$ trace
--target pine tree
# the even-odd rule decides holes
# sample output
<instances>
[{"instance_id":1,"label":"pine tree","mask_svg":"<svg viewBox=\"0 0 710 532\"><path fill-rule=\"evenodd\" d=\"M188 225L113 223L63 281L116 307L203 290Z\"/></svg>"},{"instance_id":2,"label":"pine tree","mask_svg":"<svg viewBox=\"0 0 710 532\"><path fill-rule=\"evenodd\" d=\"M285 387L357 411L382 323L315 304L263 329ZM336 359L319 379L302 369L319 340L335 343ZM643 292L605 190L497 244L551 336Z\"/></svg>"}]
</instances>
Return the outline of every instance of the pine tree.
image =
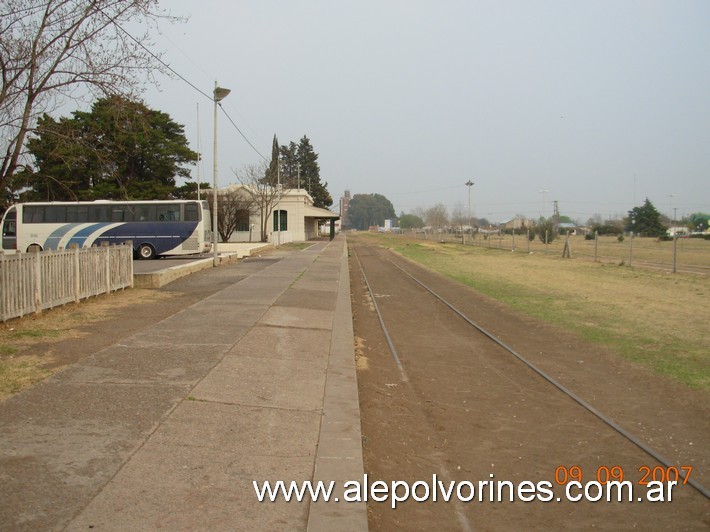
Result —
<instances>
[{"instance_id":1,"label":"pine tree","mask_svg":"<svg viewBox=\"0 0 710 532\"><path fill-rule=\"evenodd\" d=\"M327 183L322 183L320 179L320 169L317 161L318 155L314 151L307 136L304 135L299 143L297 151L297 161L300 166L301 186L308 190L314 201L314 206L324 208L330 207L333 203L332 197L327 190Z\"/></svg>"},{"instance_id":2,"label":"pine tree","mask_svg":"<svg viewBox=\"0 0 710 532\"><path fill-rule=\"evenodd\" d=\"M272 186L276 186L279 182L281 177L278 170L279 160L279 149L278 140L276 134L274 134L272 145L272 155L271 160L268 167L266 171L265 180L268 185Z\"/></svg>"},{"instance_id":3,"label":"pine tree","mask_svg":"<svg viewBox=\"0 0 710 532\"><path fill-rule=\"evenodd\" d=\"M635 207L630 211L627 220L627 230L646 236L656 237L664 235L666 231L666 227L660 222L660 213L650 201L647 197L644 203L641 207Z\"/></svg>"}]
</instances>

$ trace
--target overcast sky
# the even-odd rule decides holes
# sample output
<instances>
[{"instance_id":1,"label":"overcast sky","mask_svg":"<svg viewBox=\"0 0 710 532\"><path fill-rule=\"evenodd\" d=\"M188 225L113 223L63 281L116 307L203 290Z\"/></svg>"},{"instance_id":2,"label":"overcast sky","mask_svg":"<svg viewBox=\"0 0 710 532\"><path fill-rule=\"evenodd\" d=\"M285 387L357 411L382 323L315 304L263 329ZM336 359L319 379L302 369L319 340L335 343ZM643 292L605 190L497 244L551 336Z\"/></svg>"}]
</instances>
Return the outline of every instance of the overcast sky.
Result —
<instances>
[{"instance_id":1,"label":"overcast sky","mask_svg":"<svg viewBox=\"0 0 710 532\"><path fill-rule=\"evenodd\" d=\"M398 214L443 203L450 209L468 205L467 180L472 180L471 200L473 215L500 222L517 215L551 215L553 199L559 201L560 212L585 222L590 216L624 214L648 197L663 214L710 211L710 3L706 0L577 1L269 0L167 0L161 4L175 15L190 17L186 23L162 24L154 46L177 72L209 95L216 81L233 91L222 105L256 149L269 158L274 133L283 145L307 135L319 157L321 175L336 203L343 193L381 193L391 200ZM184 124L193 149L197 147L198 101L203 181L212 179L212 102L182 81L161 78L161 89L146 92L146 103ZM261 159L221 113L218 138L220 187L236 180L232 171Z\"/></svg>"}]
</instances>

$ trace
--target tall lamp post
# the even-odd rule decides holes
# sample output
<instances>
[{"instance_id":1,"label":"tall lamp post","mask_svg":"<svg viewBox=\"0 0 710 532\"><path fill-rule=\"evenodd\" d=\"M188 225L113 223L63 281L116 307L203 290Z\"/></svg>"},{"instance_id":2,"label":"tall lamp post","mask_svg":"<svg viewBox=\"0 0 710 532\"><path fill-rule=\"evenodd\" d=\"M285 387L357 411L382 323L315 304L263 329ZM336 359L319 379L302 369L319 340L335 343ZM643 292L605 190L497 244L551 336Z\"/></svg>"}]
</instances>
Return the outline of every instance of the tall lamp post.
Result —
<instances>
[{"instance_id":1,"label":"tall lamp post","mask_svg":"<svg viewBox=\"0 0 710 532\"><path fill-rule=\"evenodd\" d=\"M218 167L217 156L218 152L217 145L217 111L218 103L226 97L231 91L229 89L218 87L216 80L213 93L214 109L214 116L213 121L214 125L213 138L213 195L212 220L213 267L218 265L217 236L218 218L217 214L218 206L217 196L218 192Z\"/></svg>"},{"instance_id":2,"label":"tall lamp post","mask_svg":"<svg viewBox=\"0 0 710 532\"><path fill-rule=\"evenodd\" d=\"M471 221L471 188L474 184L475 183L470 180L468 180L465 184L468 188L468 227L472 234Z\"/></svg>"}]
</instances>

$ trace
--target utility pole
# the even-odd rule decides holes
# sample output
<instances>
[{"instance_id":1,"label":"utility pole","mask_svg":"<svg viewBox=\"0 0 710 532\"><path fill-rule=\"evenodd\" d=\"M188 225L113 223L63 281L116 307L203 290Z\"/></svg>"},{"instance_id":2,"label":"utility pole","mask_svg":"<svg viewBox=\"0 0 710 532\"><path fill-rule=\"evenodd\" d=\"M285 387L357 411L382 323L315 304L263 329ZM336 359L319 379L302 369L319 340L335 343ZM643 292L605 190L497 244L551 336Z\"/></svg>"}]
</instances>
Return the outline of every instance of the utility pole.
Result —
<instances>
[{"instance_id":1,"label":"utility pole","mask_svg":"<svg viewBox=\"0 0 710 532\"><path fill-rule=\"evenodd\" d=\"M553 222L555 229L557 229L559 225L559 214L558 201L554 199L553 206L554 204L553 217Z\"/></svg>"},{"instance_id":2,"label":"utility pole","mask_svg":"<svg viewBox=\"0 0 710 532\"><path fill-rule=\"evenodd\" d=\"M197 196L198 202L201 198L200 183L201 178L200 175L200 164L201 160L200 147L200 139L199 116L199 102L195 105L197 105L197 141L196 145L198 158L197 159Z\"/></svg>"},{"instance_id":3,"label":"utility pole","mask_svg":"<svg viewBox=\"0 0 710 532\"><path fill-rule=\"evenodd\" d=\"M468 224L469 230L472 234L471 221L471 189L474 184L474 182L473 182L469 179L465 184L468 188Z\"/></svg>"},{"instance_id":4,"label":"utility pole","mask_svg":"<svg viewBox=\"0 0 710 532\"><path fill-rule=\"evenodd\" d=\"M278 158L277 161L277 187L278 201L276 209L276 216L277 230L278 242L277 246L281 244L281 239L280 232L281 234L280 213L281 187L280 180L280 166Z\"/></svg>"}]
</instances>

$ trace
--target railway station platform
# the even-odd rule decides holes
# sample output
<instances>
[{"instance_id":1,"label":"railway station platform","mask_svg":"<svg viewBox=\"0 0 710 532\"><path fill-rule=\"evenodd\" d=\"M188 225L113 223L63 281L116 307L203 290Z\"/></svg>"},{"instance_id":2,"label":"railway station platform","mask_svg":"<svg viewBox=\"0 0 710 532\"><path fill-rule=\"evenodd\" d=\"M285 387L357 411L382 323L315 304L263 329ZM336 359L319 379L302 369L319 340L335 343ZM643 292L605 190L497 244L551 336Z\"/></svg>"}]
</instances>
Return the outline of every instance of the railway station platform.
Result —
<instances>
[{"instance_id":1,"label":"railway station platform","mask_svg":"<svg viewBox=\"0 0 710 532\"><path fill-rule=\"evenodd\" d=\"M0 403L0 521L2 528L16 530L58 529L75 530L368 530L365 503L294 501L258 502L253 482L261 487L265 481L342 481L363 479L363 464L346 245L344 235L330 242L318 242L301 251L290 253L175 314L85 358L36 386Z\"/></svg>"}]
</instances>

